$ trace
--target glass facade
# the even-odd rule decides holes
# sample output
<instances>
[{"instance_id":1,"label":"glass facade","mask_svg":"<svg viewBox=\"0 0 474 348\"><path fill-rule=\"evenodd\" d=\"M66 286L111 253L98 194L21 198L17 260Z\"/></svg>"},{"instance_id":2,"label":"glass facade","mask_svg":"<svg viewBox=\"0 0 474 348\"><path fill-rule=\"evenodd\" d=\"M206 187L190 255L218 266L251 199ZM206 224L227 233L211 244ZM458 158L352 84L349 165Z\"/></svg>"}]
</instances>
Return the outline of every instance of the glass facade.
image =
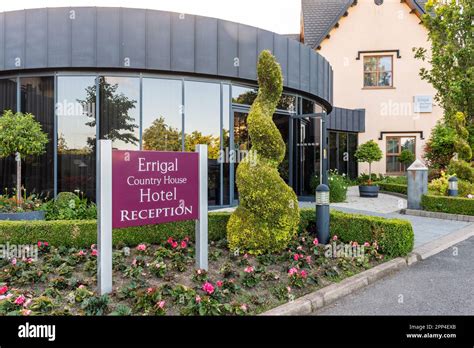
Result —
<instances>
[{"instance_id":1,"label":"glass facade","mask_svg":"<svg viewBox=\"0 0 474 348\"><path fill-rule=\"evenodd\" d=\"M57 122L57 164L58 168L57 185L58 192L70 191L68 192L79 191L90 197L95 197L96 153L96 115L95 102L96 80L95 76L59 76L57 84L57 102L56 106Z\"/></svg>"},{"instance_id":2,"label":"glass facade","mask_svg":"<svg viewBox=\"0 0 474 348\"><path fill-rule=\"evenodd\" d=\"M5 110L10 110L14 112L17 110L17 86L18 86L16 77L11 79L4 79L0 80L0 111L2 115ZM12 189L16 183L16 166L14 156L9 157L0 159L0 181L2 193L6 190L10 193Z\"/></svg>"},{"instance_id":3,"label":"glass facade","mask_svg":"<svg viewBox=\"0 0 474 348\"><path fill-rule=\"evenodd\" d=\"M249 151L251 144L247 129L247 117L250 105L258 94L257 88L235 84L229 81L201 80L186 77L158 76L147 74L125 74L115 75L111 73L64 72L43 76L22 76L10 78L0 78L0 112L10 110L32 113L41 124L50 141L44 155L26 159L23 168L23 179L28 192L50 197L62 191L80 191L87 197L95 201L96 179L96 139L112 139L114 149L174 151L194 151L195 145L202 142L208 145L209 206L235 205L238 195L234 179L240 156L232 157L232 150ZM282 178L292 186L298 194L306 194L309 190L310 177L319 171L319 132L316 121L312 118L300 119L294 116L300 113L311 113L323 109L313 101L285 92L279 103L273 119L287 146L285 158L278 168ZM14 188L16 177L14 157L0 160L1 188Z\"/></svg>"},{"instance_id":4,"label":"glass facade","mask_svg":"<svg viewBox=\"0 0 474 348\"><path fill-rule=\"evenodd\" d=\"M31 113L41 125L43 130L48 136L49 141L46 147L46 151L43 155L26 158L23 163L22 168L22 174L23 184L27 192L37 194L44 197L50 197L54 195L54 127L55 108L54 85L54 76L48 76L46 77L30 77L20 78L20 111L24 113Z\"/></svg>"}]
</instances>

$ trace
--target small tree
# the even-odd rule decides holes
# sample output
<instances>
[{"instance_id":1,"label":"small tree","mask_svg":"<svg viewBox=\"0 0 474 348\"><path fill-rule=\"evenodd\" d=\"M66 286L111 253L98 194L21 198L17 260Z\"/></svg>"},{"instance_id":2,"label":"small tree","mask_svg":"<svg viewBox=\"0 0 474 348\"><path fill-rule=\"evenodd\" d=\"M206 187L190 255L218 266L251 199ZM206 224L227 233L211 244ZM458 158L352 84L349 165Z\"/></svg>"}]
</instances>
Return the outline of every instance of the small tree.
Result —
<instances>
[{"instance_id":1,"label":"small tree","mask_svg":"<svg viewBox=\"0 0 474 348\"><path fill-rule=\"evenodd\" d=\"M369 140L369 141L365 143L360 145L354 155L358 162L365 162L369 164L369 178L367 184L371 185L372 181L371 180L371 166L372 162L379 161L383 155L381 150L377 143L373 140Z\"/></svg>"},{"instance_id":2,"label":"small tree","mask_svg":"<svg viewBox=\"0 0 474 348\"><path fill-rule=\"evenodd\" d=\"M406 168L412 164L415 160L415 156L412 151L411 151L407 149L401 151L398 161L403 164L405 167Z\"/></svg>"},{"instance_id":3,"label":"small tree","mask_svg":"<svg viewBox=\"0 0 474 348\"><path fill-rule=\"evenodd\" d=\"M47 135L42 130L41 124L37 122L32 114L14 113L10 110L5 110L3 114L0 118L0 158L8 157L12 155L16 155L17 171L17 179L16 186L17 204L20 205L22 200L21 195L21 159L31 155L39 155L45 152L45 147L49 140Z\"/></svg>"}]
</instances>

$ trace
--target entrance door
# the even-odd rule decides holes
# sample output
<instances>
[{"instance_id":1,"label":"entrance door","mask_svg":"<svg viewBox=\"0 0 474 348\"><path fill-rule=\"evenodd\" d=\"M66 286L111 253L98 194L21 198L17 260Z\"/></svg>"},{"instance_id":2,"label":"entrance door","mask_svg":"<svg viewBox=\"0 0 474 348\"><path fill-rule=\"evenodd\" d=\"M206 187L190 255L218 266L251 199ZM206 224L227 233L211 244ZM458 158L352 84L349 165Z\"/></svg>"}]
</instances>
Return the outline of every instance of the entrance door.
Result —
<instances>
[{"instance_id":1,"label":"entrance door","mask_svg":"<svg viewBox=\"0 0 474 348\"><path fill-rule=\"evenodd\" d=\"M320 142L321 118L307 118L293 118L294 126L293 126L295 143L294 150L294 171L295 175L293 185L298 196L313 196L315 188L319 183L319 178L321 173L320 148Z\"/></svg>"}]
</instances>

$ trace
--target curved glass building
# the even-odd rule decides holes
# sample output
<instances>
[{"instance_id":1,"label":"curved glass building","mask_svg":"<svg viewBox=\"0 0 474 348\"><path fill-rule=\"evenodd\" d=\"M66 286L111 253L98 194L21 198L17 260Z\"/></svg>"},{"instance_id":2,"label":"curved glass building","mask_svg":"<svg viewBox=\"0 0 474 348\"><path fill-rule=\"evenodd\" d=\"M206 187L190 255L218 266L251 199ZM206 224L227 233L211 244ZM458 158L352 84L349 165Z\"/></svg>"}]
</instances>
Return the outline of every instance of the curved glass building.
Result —
<instances>
[{"instance_id":1,"label":"curved glass building","mask_svg":"<svg viewBox=\"0 0 474 348\"><path fill-rule=\"evenodd\" d=\"M332 70L327 61L308 47L290 38L257 28L217 19L184 14L138 9L80 7L37 9L0 13L0 113L7 109L33 114L42 125L50 140L45 155L27 159L23 175L26 190L50 197L62 191L80 191L95 200L96 153L96 139L112 139L114 148L136 150L193 151L196 143L207 143L209 147L209 206L233 205L238 198L234 177L239 160L251 146L245 123L249 107L256 95L256 64L259 53L266 48L275 55L282 68L284 79L284 93L273 118L287 145L286 157L280 168L281 175L300 195L311 194L310 178L321 171L321 123L319 118L304 116L309 114L324 115L332 111ZM4 189L13 187L16 179L14 157L0 160L0 183Z\"/></svg>"}]
</instances>

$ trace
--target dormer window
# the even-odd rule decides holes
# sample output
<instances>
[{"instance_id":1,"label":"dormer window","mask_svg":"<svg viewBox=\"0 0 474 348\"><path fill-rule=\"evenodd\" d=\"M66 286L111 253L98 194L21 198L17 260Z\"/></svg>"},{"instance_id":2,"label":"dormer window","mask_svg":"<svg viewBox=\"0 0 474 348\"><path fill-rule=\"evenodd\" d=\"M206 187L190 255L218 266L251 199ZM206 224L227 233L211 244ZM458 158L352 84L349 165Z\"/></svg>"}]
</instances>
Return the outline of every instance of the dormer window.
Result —
<instances>
[{"instance_id":1,"label":"dormer window","mask_svg":"<svg viewBox=\"0 0 474 348\"><path fill-rule=\"evenodd\" d=\"M391 55L385 56L364 56L363 60L364 72L364 87L371 88L376 88L393 87L393 78L392 74L393 70L393 58Z\"/></svg>"}]
</instances>

